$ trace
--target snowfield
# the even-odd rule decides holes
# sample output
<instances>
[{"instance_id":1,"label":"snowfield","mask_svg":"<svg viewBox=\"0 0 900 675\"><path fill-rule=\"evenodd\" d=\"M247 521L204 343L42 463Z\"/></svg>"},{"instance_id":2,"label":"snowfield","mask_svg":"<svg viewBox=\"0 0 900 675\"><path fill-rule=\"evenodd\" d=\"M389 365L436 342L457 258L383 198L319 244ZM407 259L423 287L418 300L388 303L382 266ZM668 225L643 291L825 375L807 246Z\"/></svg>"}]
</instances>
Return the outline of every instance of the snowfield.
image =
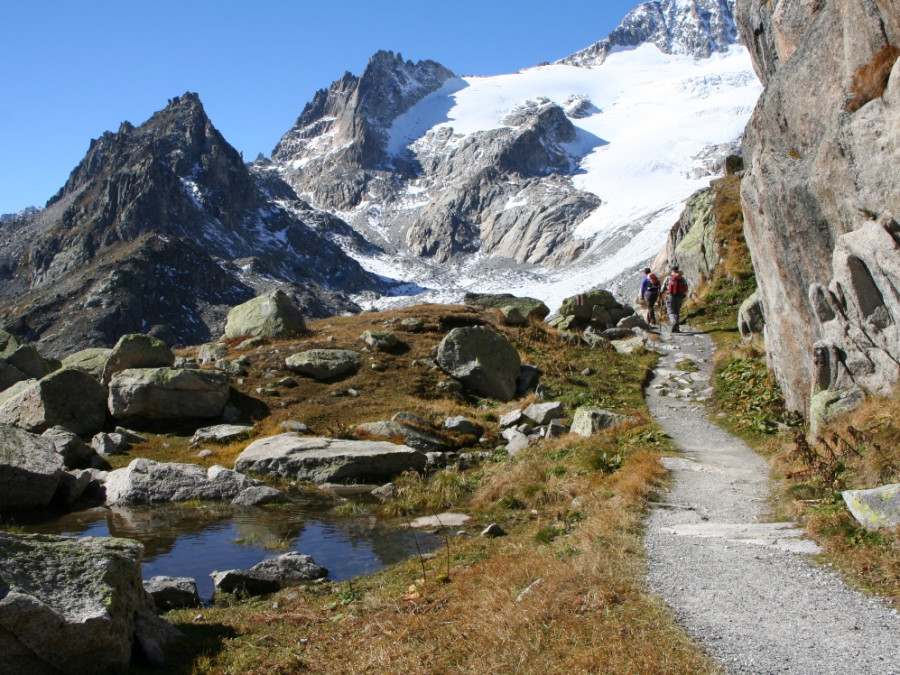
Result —
<instances>
[{"instance_id":1,"label":"snowfield","mask_svg":"<svg viewBox=\"0 0 900 675\"><path fill-rule=\"evenodd\" d=\"M411 146L422 149L426 135L449 127L456 138L501 127L510 113L528 104L548 100L572 111L577 103L583 115L571 119L579 137L565 148L578 167L571 177L573 187L595 194L603 203L579 225L575 235L590 242L587 252L567 270L510 269L499 261L492 265L482 255L471 258L450 273L428 268L428 262L383 258L378 260L358 258L366 269L435 289L414 301L432 300L457 301L465 291L513 293L541 298L553 311L565 297L599 286L614 288L621 279L656 256L689 197L719 175L712 159L720 160L739 139L762 90L746 49L738 45L705 59L663 54L655 45L645 44L633 49L617 49L599 66L587 68L564 65L548 65L500 76L454 78L395 120L389 131L388 151L396 156ZM384 307L411 299L385 298L361 301L368 306Z\"/></svg>"}]
</instances>

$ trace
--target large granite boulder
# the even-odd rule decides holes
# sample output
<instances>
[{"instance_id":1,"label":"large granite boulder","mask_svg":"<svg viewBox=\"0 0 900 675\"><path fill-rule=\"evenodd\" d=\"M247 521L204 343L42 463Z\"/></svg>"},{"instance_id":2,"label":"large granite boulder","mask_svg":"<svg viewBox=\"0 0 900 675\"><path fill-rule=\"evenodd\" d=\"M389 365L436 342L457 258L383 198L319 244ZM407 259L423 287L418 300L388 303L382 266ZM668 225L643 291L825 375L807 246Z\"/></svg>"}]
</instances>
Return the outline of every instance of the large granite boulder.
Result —
<instances>
[{"instance_id":1,"label":"large granite boulder","mask_svg":"<svg viewBox=\"0 0 900 675\"><path fill-rule=\"evenodd\" d=\"M306 328L305 322L300 310L283 291L278 290L270 294L260 296L235 307L228 313L225 329L225 336L229 338L248 336L279 336L294 335L305 332Z\"/></svg>"},{"instance_id":2,"label":"large granite boulder","mask_svg":"<svg viewBox=\"0 0 900 675\"><path fill-rule=\"evenodd\" d=\"M150 608L141 581L142 545L134 541L112 538L73 538L44 535L14 535L0 532L0 672L22 674L41 673L67 675L117 675L128 670L135 643L144 644L149 633L160 634L157 622L166 623L161 619L143 616ZM160 654L148 654L153 662L159 662Z\"/></svg>"},{"instance_id":3,"label":"large granite boulder","mask_svg":"<svg viewBox=\"0 0 900 675\"><path fill-rule=\"evenodd\" d=\"M567 328L579 327L583 328L590 324L602 329L615 327L622 318L634 314L634 308L620 304L608 290L594 290L564 299L557 313L557 319L564 319L568 316ZM550 323L561 329L562 322L555 320Z\"/></svg>"},{"instance_id":4,"label":"large granite boulder","mask_svg":"<svg viewBox=\"0 0 900 675\"><path fill-rule=\"evenodd\" d=\"M102 378L104 369L113 351L108 348L87 348L74 353L62 359L62 367L83 370L99 380Z\"/></svg>"},{"instance_id":5,"label":"large granite boulder","mask_svg":"<svg viewBox=\"0 0 900 675\"><path fill-rule=\"evenodd\" d=\"M314 349L297 353L287 358L285 362L287 367L294 372L323 381L332 380L356 371L361 366L361 353L352 350L334 349Z\"/></svg>"},{"instance_id":6,"label":"large granite boulder","mask_svg":"<svg viewBox=\"0 0 900 675\"><path fill-rule=\"evenodd\" d=\"M577 409L574 413L570 430L571 432L584 437L589 437L594 435L605 429L613 427L626 421L628 417L599 408L595 407L584 406Z\"/></svg>"},{"instance_id":7,"label":"large granite boulder","mask_svg":"<svg viewBox=\"0 0 900 675\"><path fill-rule=\"evenodd\" d=\"M679 265L682 274L688 282L689 288L695 288L701 280L710 278L712 271L720 261L716 239L716 232L718 224L714 208L716 197L716 188L705 188L692 195L678 220L668 234L666 244L651 264L651 268L659 272L668 271L673 264Z\"/></svg>"},{"instance_id":8,"label":"large granite boulder","mask_svg":"<svg viewBox=\"0 0 900 675\"><path fill-rule=\"evenodd\" d=\"M867 530L874 530L882 528L892 529L900 526L900 484L892 484L866 490L850 490L842 492L842 496L848 508L856 520Z\"/></svg>"},{"instance_id":9,"label":"large granite boulder","mask_svg":"<svg viewBox=\"0 0 900 675\"><path fill-rule=\"evenodd\" d=\"M83 370L65 368L56 371L25 388L0 404L0 423L18 426L29 431L40 433L54 426L60 426L78 434L89 434L101 429L107 418L107 389Z\"/></svg>"},{"instance_id":10,"label":"large granite boulder","mask_svg":"<svg viewBox=\"0 0 900 675\"><path fill-rule=\"evenodd\" d=\"M114 374L127 369L148 368L168 368L173 366L175 361L175 355L164 342L148 335L136 334L129 334L121 337L113 348L105 365L101 377L104 384L109 383Z\"/></svg>"},{"instance_id":11,"label":"large granite boulder","mask_svg":"<svg viewBox=\"0 0 900 675\"><path fill-rule=\"evenodd\" d=\"M117 372L112 378L109 384L108 408L112 416L118 419L137 417L152 420L193 418L208 418L221 416L230 392L227 374L218 371L190 370L167 368L135 368Z\"/></svg>"},{"instance_id":12,"label":"large granite boulder","mask_svg":"<svg viewBox=\"0 0 900 675\"><path fill-rule=\"evenodd\" d=\"M526 318L532 318L542 321L550 314L549 308L539 299L527 297L518 297L511 294L493 294L465 293L464 304L488 308L501 309L508 307L514 307Z\"/></svg>"},{"instance_id":13,"label":"large granite boulder","mask_svg":"<svg viewBox=\"0 0 900 675\"><path fill-rule=\"evenodd\" d=\"M247 488L262 484L242 474L219 466L214 466L207 469L198 465L182 463L162 463L144 458L136 458L125 468L111 471L106 478L106 495L108 504L138 504L187 501L196 499L216 501L231 500Z\"/></svg>"},{"instance_id":14,"label":"large granite boulder","mask_svg":"<svg viewBox=\"0 0 900 675\"><path fill-rule=\"evenodd\" d=\"M515 347L503 336L484 326L453 328L437 347L435 355L435 361L441 369L478 395L508 401L515 396L521 368L521 359Z\"/></svg>"},{"instance_id":15,"label":"large granite boulder","mask_svg":"<svg viewBox=\"0 0 900 675\"><path fill-rule=\"evenodd\" d=\"M61 364L58 360L45 358L38 351L35 346L29 344L27 345L22 345L6 358L7 363L13 366L23 373L29 378L38 379L42 378L60 368Z\"/></svg>"},{"instance_id":16,"label":"large granite boulder","mask_svg":"<svg viewBox=\"0 0 900 675\"><path fill-rule=\"evenodd\" d=\"M768 357L789 407L807 413L812 395L821 390L857 387L876 394L890 394L900 380L900 186L900 49L900 9L896 0L836 2L746 0L737 4L736 21L765 88L744 135L745 175L742 182L744 231L754 264L766 324L765 334Z\"/></svg>"},{"instance_id":17,"label":"large granite boulder","mask_svg":"<svg viewBox=\"0 0 900 675\"><path fill-rule=\"evenodd\" d=\"M43 507L50 503L59 484L64 464L63 458L57 451L52 441L11 426L0 425L0 512Z\"/></svg>"},{"instance_id":18,"label":"large granite boulder","mask_svg":"<svg viewBox=\"0 0 900 675\"><path fill-rule=\"evenodd\" d=\"M408 470L422 471L425 467L426 459L424 454L412 448L383 441L363 441L310 437L302 437L292 432L253 441L241 454L235 462L235 470L244 473L270 474L300 480L307 480L318 483L333 482L347 482L386 481Z\"/></svg>"}]
</instances>

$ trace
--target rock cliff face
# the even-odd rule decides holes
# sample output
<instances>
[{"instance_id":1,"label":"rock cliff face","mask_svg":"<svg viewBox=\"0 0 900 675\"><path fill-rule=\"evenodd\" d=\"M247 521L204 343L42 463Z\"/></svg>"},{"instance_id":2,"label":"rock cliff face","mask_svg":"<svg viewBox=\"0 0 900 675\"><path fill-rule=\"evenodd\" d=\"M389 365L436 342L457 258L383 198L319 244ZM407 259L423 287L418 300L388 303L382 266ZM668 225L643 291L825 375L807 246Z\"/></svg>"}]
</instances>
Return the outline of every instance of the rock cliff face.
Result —
<instances>
[{"instance_id":1,"label":"rock cliff face","mask_svg":"<svg viewBox=\"0 0 900 675\"><path fill-rule=\"evenodd\" d=\"M378 291L385 283L365 273L332 239L342 238L350 248L370 246L336 218L317 212L298 199L288 185L271 177L259 182L211 123L196 94L184 94L137 128L128 123L92 142L87 155L45 209L9 220L0 231L0 311L9 330L40 343L49 354L67 353L84 346L111 345L121 334L146 331L172 344L198 343L220 335L227 309L274 285L284 285L309 316L359 308L340 292Z\"/></svg>"},{"instance_id":2,"label":"rock cliff face","mask_svg":"<svg viewBox=\"0 0 900 675\"><path fill-rule=\"evenodd\" d=\"M747 128L744 143L746 173L742 189L746 236L756 269L760 295L767 321L766 338L772 366L791 407L806 411L812 395L823 389L844 389L856 386L883 395L893 390L900 379L900 93L900 2L896 0L793 1L737 0L737 21L766 89Z\"/></svg>"}]
</instances>

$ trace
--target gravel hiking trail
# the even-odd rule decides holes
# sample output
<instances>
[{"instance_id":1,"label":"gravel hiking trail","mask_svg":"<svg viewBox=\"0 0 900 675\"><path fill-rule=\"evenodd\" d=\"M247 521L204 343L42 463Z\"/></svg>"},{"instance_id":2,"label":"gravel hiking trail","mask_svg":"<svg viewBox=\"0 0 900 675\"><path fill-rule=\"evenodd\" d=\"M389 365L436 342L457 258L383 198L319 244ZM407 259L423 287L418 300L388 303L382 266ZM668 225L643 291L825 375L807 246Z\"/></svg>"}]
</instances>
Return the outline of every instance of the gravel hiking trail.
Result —
<instances>
[{"instance_id":1,"label":"gravel hiking trail","mask_svg":"<svg viewBox=\"0 0 900 675\"><path fill-rule=\"evenodd\" d=\"M881 601L849 589L829 567L813 560L818 547L791 523L767 521L770 484L768 464L741 441L711 422L704 402L711 394L713 344L708 335L685 326L680 334L670 334L666 326L657 345L663 354L645 394L651 414L676 443L680 455L662 460L672 474L671 488L652 505L645 538L651 587L670 605L679 623L701 644L724 671L729 673L854 674L900 674L900 616Z\"/></svg>"}]
</instances>

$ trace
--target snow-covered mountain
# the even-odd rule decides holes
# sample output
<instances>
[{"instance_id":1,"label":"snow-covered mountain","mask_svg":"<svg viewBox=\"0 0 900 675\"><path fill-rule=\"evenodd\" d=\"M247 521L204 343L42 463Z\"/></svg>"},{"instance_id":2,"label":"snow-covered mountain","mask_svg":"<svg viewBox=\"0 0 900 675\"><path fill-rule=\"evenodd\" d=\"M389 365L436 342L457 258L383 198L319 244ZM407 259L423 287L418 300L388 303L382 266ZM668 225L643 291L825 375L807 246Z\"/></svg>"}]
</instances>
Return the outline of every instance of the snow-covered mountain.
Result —
<instances>
[{"instance_id":1,"label":"snow-covered mountain","mask_svg":"<svg viewBox=\"0 0 900 675\"><path fill-rule=\"evenodd\" d=\"M377 255L353 255L366 269L431 288L430 299L456 300L466 291L510 292L540 297L553 309L567 295L600 285L608 286L656 254L688 197L720 172L725 155L739 151L739 138L761 90L745 48L737 43L732 0L662 0L639 5L607 39L554 64L494 77L457 77L434 62L411 63L389 52L378 52L360 77L348 75L319 93L274 150L271 163L255 166L256 173L274 172L290 183L300 197L343 218L384 252ZM384 297L373 304L390 304ZM385 106L386 91L393 103Z\"/></svg>"}]
</instances>

